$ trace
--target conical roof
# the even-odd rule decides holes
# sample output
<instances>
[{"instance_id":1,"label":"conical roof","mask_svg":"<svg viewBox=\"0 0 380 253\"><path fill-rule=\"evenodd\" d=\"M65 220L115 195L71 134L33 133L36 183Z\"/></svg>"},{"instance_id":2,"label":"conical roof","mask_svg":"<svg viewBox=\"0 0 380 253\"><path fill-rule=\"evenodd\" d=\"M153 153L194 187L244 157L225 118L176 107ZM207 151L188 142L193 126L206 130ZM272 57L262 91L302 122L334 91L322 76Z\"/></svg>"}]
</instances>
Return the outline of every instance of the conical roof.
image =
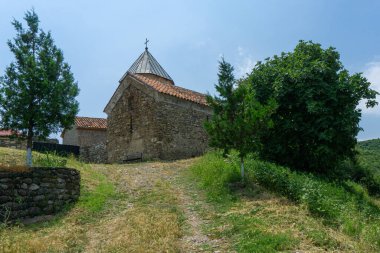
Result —
<instances>
[{"instance_id":1,"label":"conical roof","mask_svg":"<svg viewBox=\"0 0 380 253\"><path fill-rule=\"evenodd\" d=\"M127 73L140 74L148 73L149 74L153 74L164 78L169 80L173 82L172 78L169 75L158 62L146 48L145 50L132 65L127 72Z\"/></svg>"}]
</instances>

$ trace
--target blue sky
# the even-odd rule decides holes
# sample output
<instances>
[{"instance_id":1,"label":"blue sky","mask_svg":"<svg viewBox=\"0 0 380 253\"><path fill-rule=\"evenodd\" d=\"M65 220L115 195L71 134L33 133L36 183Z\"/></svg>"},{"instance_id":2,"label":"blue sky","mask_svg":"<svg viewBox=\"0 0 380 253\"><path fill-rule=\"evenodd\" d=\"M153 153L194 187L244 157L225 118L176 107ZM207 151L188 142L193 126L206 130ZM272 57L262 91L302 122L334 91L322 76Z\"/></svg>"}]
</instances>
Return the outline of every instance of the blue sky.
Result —
<instances>
[{"instance_id":1,"label":"blue sky","mask_svg":"<svg viewBox=\"0 0 380 253\"><path fill-rule=\"evenodd\" d=\"M204 0L178 1L141 1L49 0L30 1L18 0L0 0L0 74L3 75L5 67L14 59L5 42L14 37L15 32L10 23L13 19L22 20L25 12L33 7L39 16L42 30L51 31L57 46L62 49L66 60L70 65L81 90L79 97L81 116L105 117L103 110L118 85L118 80L143 51L145 38L150 39L149 50L171 76L177 85L202 92L214 92L214 85L217 80L218 61L222 55L235 66L236 76L241 76L250 71L256 62L279 53L292 50L300 39L322 43L324 47L335 46L341 54L341 61L350 72L363 72L374 85L373 88L380 90L380 1L372 0L351 1L343 0L312 0L212 1ZM380 107L373 110L364 110L361 125L365 129L357 137L362 140L380 137Z\"/></svg>"}]
</instances>

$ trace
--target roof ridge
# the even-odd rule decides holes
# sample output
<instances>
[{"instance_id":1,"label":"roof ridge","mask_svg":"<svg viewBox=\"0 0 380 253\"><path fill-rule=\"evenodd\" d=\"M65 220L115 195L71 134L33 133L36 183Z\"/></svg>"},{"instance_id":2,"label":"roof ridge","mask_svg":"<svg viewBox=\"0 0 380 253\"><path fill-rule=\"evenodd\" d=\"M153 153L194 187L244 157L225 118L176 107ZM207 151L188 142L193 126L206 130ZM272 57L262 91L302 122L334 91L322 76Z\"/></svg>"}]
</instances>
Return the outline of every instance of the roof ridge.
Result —
<instances>
[{"instance_id":1,"label":"roof ridge","mask_svg":"<svg viewBox=\"0 0 380 253\"><path fill-rule=\"evenodd\" d=\"M74 116L77 118L84 118L97 119L102 119L106 120L106 118L96 117L81 116L80 116Z\"/></svg>"}]
</instances>

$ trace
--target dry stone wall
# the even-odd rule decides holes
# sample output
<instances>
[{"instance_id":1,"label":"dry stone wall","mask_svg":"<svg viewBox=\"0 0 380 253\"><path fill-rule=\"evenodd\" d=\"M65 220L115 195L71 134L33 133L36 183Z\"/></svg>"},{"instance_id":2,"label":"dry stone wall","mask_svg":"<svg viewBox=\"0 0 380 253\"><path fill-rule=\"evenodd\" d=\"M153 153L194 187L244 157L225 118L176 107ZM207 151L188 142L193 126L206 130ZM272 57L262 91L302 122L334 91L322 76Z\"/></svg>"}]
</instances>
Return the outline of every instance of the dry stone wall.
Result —
<instances>
[{"instance_id":1,"label":"dry stone wall","mask_svg":"<svg viewBox=\"0 0 380 253\"><path fill-rule=\"evenodd\" d=\"M19 149L26 149L26 140L20 139L21 138L9 137L0 137L0 147L12 148Z\"/></svg>"},{"instance_id":2,"label":"dry stone wall","mask_svg":"<svg viewBox=\"0 0 380 253\"><path fill-rule=\"evenodd\" d=\"M22 220L38 216L54 214L62 210L67 204L72 203L78 200L80 193L80 172L74 169L62 168L33 168L27 172L14 172L0 171L0 222Z\"/></svg>"}]
</instances>

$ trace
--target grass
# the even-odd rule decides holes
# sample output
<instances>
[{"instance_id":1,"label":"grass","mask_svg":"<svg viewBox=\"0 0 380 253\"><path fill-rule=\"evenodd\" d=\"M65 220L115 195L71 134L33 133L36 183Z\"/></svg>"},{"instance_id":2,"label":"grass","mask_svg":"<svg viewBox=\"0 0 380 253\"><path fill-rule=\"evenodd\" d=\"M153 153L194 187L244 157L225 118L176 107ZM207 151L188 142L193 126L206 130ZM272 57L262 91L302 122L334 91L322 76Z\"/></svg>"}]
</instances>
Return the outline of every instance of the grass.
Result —
<instances>
[{"instance_id":1,"label":"grass","mask_svg":"<svg viewBox=\"0 0 380 253\"><path fill-rule=\"evenodd\" d=\"M232 239L235 249L239 252L252 252L253 247L258 252L273 252L285 250L328 251L337 251L378 252L380 248L380 211L375 200L368 196L365 188L358 184L351 182L338 185L309 174L294 172L284 167L247 158L246 166L247 170L246 186L239 184L239 165L237 157L232 156L226 160L217 153L209 153L200 159L191 169L193 177L199 182L199 186L207 192L208 199L213 203L219 215L209 230L218 238L228 237Z\"/></svg>"},{"instance_id":2,"label":"grass","mask_svg":"<svg viewBox=\"0 0 380 253\"><path fill-rule=\"evenodd\" d=\"M66 159L67 167L75 168L81 172L82 185L81 186L81 195L77 204L69 206L52 220L47 222L26 226L20 224L16 226L8 226L0 225L0 252L80 252L84 250L84 246L88 240L86 235L88 227L92 226L94 222L104 214L107 204L115 198L117 194L114 187L101 172L91 169L91 166L82 163L72 158ZM20 150L0 148L0 164L12 164L12 167L20 166L24 163L25 152ZM38 158L34 161L43 161L44 154L34 153L34 156ZM50 162L56 158L50 157ZM42 164L35 163L37 166Z\"/></svg>"},{"instance_id":3,"label":"grass","mask_svg":"<svg viewBox=\"0 0 380 253\"><path fill-rule=\"evenodd\" d=\"M56 216L53 220L27 226L20 224L13 226L0 225L0 252L137 252L178 252L180 247L178 243L183 231L182 229L184 217L178 206L176 192L171 185L159 178L164 175L164 171L152 176L142 174L137 165L94 165L82 163L70 157L66 162L66 167L78 169L81 174L81 195L78 202ZM14 166L23 165L26 152L13 149L0 148L0 164L10 164ZM42 154L34 153L33 156L45 156ZM55 158L50 156L49 163ZM138 166L145 166L144 162ZM153 163L148 165L154 167Z\"/></svg>"},{"instance_id":4,"label":"grass","mask_svg":"<svg viewBox=\"0 0 380 253\"><path fill-rule=\"evenodd\" d=\"M366 182L370 189L369 190L380 196L380 187L377 185L380 185L380 139L371 140L359 142L357 148L360 154L358 158L359 165L374 176L371 178Z\"/></svg>"},{"instance_id":5,"label":"grass","mask_svg":"<svg viewBox=\"0 0 380 253\"><path fill-rule=\"evenodd\" d=\"M97 165L85 164L71 158L65 160L66 167L77 168L81 173L81 195L80 200L50 221L27 226L21 224L10 227L0 226L0 252L191 252L279 252L379 252L380 233L378 200L368 195L366 188L359 184L349 181L339 184L308 174L294 172L286 168L248 158L246 165L246 184L240 183L239 164L237 157L222 158L219 153L209 153L199 158L174 162L151 162L123 165ZM25 152L12 149L0 148L0 164L18 166L24 163ZM373 149L377 144L371 143L366 146L359 146L358 150L363 149L359 160L375 172L380 159L375 158L380 154ZM55 163L56 157L49 157L47 164Z\"/></svg>"}]
</instances>

